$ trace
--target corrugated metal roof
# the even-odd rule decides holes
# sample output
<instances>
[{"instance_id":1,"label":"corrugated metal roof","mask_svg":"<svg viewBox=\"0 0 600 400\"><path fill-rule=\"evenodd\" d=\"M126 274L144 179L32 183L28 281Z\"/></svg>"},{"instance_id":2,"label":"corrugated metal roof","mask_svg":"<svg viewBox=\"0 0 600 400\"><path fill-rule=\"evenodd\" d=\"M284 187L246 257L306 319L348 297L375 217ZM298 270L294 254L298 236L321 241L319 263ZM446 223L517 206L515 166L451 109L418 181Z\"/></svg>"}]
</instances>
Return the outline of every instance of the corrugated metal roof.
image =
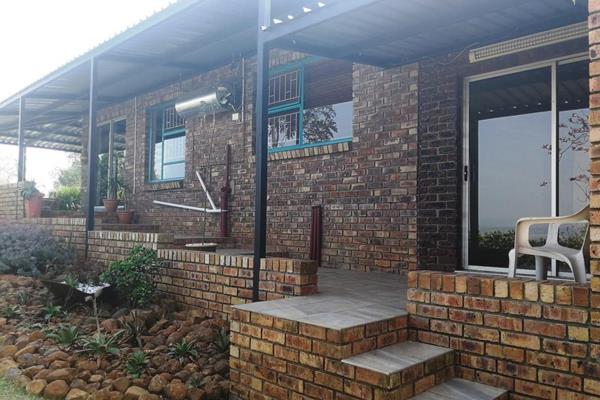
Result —
<instances>
[{"instance_id":1,"label":"corrugated metal roof","mask_svg":"<svg viewBox=\"0 0 600 400\"><path fill-rule=\"evenodd\" d=\"M89 86L89 63L92 58L96 59L99 72L97 84L99 105L114 103L230 62L234 55L253 54L256 48L257 20L257 0L181 0L110 39L0 103L0 143L15 143L18 118L18 102L21 95L27 98L26 129L26 145L58 148L68 151L79 151L81 142L82 118L87 113ZM308 52L313 54L382 66L392 66L414 61L425 56L504 39L585 20L587 16L587 1L578 0L575 5L569 0L354 0L353 3L364 5L281 38L274 43L279 47ZM282 22L269 28L274 32L307 18L318 17L317 13L350 0L323 0L325 6L320 10L313 0L273 0L273 15ZM313 8L310 14L302 13L303 4Z\"/></svg>"}]
</instances>

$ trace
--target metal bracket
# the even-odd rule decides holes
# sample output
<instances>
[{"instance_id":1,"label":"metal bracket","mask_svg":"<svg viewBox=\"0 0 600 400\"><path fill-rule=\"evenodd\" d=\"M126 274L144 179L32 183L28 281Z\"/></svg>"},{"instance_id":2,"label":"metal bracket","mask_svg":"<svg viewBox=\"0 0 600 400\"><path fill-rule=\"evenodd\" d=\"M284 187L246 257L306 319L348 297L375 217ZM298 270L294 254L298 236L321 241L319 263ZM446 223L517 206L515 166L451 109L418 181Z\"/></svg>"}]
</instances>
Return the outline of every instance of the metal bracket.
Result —
<instances>
[{"instance_id":1,"label":"metal bracket","mask_svg":"<svg viewBox=\"0 0 600 400\"><path fill-rule=\"evenodd\" d=\"M210 209L190 206L160 201L154 200L153 203L159 205L175 208L185 209L188 210L209 213L224 213L228 211L217 208L201 176L197 170L196 175L206 195L211 207Z\"/></svg>"}]
</instances>

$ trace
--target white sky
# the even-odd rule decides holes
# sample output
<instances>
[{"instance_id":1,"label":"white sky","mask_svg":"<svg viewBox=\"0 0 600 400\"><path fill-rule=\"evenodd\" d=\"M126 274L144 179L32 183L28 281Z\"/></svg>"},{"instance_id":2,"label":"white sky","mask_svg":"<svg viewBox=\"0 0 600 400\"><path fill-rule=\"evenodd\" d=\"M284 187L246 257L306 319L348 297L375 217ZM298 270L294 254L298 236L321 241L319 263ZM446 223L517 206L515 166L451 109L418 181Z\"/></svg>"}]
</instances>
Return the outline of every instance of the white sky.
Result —
<instances>
[{"instance_id":1,"label":"white sky","mask_svg":"<svg viewBox=\"0 0 600 400\"><path fill-rule=\"evenodd\" d=\"M0 99L4 100L45 75L115 34L171 3L173 0L2 0L0 4L0 54L2 54L0 65ZM28 149L27 166L27 179L35 180L47 194L53 183L52 173L57 168L67 165L65 153L48 150ZM0 159L12 159L16 151L14 146L0 146Z\"/></svg>"}]
</instances>

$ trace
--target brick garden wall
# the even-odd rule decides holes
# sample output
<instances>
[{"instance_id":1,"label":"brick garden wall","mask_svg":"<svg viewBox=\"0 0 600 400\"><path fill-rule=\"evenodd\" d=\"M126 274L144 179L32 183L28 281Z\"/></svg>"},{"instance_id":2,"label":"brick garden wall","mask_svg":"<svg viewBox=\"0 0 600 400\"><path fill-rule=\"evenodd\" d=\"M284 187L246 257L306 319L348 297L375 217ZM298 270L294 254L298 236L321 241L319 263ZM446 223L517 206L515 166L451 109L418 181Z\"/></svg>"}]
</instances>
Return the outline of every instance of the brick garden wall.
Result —
<instances>
[{"instance_id":1,"label":"brick garden wall","mask_svg":"<svg viewBox=\"0 0 600 400\"><path fill-rule=\"evenodd\" d=\"M20 191L20 186L17 184L9 184L5 185L0 185L0 219L8 219L23 218L23 200Z\"/></svg>"},{"instance_id":2,"label":"brick garden wall","mask_svg":"<svg viewBox=\"0 0 600 400\"><path fill-rule=\"evenodd\" d=\"M311 206L323 204L323 266L364 270L373 269L400 271L416 267L416 201L418 69L415 65L386 70L356 65L353 72L354 110L354 137L352 143L273 155L269 164L269 197L268 242L270 251L285 252L294 258L308 258ZM200 171L209 184L215 202L223 185L226 144L232 145L230 226L232 234L240 247L250 247L253 239L254 185L253 125L252 120L254 98L255 60L247 58L244 62L246 95L243 122L232 121L229 113L189 120L186 124L186 177L181 183L151 184L146 182L147 150L146 111L149 107L173 100L183 93L194 89L213 86L215 82L241 79L241 63L233 64L136 98L99 112L98 123L121 117L127 117L126 183L130 186L138 222L161 225L161 232L214 235L218 233L218 215L209 215L153 205L153 200L200 206L205 205L205 196L195 176L195 170ZM278 52L272 59L273 66L296 60L302 55ZM212 163L212 179L207 176Z\"/></svg>"},{"instance_id":3,"label":"brick garden wall","mask_svg":"<svg viewBox=\"0 0 600 400\"><path fill-rule=\"evenodd\" d=\"M600 396L600 295L591 291L589 286L557 281L537 281L529 279L508 279L501 277L419 271L410 273L407 310L410 314L409 323L409 337L414 340L455 349L457 353L457 376L511 390L515 399L581 400Z\"/></svg>"},{"instance_id":4,"label":"brick garden wall","mask_svg":"<svg viewBox=\"0 0 600 400\"><path fill-rule=\"evenodd\" d=\"M156 250L159 257L165 261L157 277L159 290L182 305L199 307L207 311L210 316L228 318L231 306L252 301L253 258L245 256L228 256L189 250L172 249L173 243L173 234L96 231L89 233L89 249L88 264L97 266L100 272L112 262L124 259L133 247L140 246ZM267 258L261 267L260 296L262 300L278 299L290 296L301 296L317 293L317 264L311 261L282 258Z\"/></svg>"},{"instance_id":5,"label":"brick garden wall","mask_svg":"<svg viewBox=\"0 0 600 400\"><path fill-rule=\"evenodd\" d=\"M160 274L158 289L184 305L199 307L207 311L208 316L228 318L231 313L231 306L252 302L253 257L243 256L228 256L196 251L176 250L159 250L159 256L167 261ZM267 258L261 266L260 296L261 300L272 300L292 296L303 296L317 293L317 264L311 261L276 258Z\"/></svg>"}]
</instances>

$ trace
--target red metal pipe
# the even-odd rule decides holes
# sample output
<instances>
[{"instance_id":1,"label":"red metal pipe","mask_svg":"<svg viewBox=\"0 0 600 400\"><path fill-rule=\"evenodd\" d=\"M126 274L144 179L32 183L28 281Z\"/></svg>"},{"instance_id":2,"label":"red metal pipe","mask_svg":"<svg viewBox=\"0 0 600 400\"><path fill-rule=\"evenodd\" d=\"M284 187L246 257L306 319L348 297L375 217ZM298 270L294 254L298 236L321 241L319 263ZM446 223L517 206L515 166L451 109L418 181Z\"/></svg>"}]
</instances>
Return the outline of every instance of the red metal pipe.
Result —
<instances>
[{"instance_id":1,"label":"red metal pipe","mask_svg":"<svg viewBox=\"0 0 600 400\"><path fill-rule=\"evenodd\" d=\"M312 219L311 223L310 246L310 259L317 261L318 265L321 265L322 232L322 208L319 204L318 206L312 206Z\"/></svg>"},{"instance_id":2,"label":"red metal pipe","mask_svg":"<svg viewBox=\"0 0 600 400\"><path fill-rule=\"evenodd\" d=\"M231 190L229 182L230 180L231 147L229 144L228 144L226 147L225 168L224 185L221 189L220 204L220 208L225 211L220 213L220 236L224 238L229 236L229 225L228 221L229 217L229 199Z\"/></svg>"}]
</instances>

